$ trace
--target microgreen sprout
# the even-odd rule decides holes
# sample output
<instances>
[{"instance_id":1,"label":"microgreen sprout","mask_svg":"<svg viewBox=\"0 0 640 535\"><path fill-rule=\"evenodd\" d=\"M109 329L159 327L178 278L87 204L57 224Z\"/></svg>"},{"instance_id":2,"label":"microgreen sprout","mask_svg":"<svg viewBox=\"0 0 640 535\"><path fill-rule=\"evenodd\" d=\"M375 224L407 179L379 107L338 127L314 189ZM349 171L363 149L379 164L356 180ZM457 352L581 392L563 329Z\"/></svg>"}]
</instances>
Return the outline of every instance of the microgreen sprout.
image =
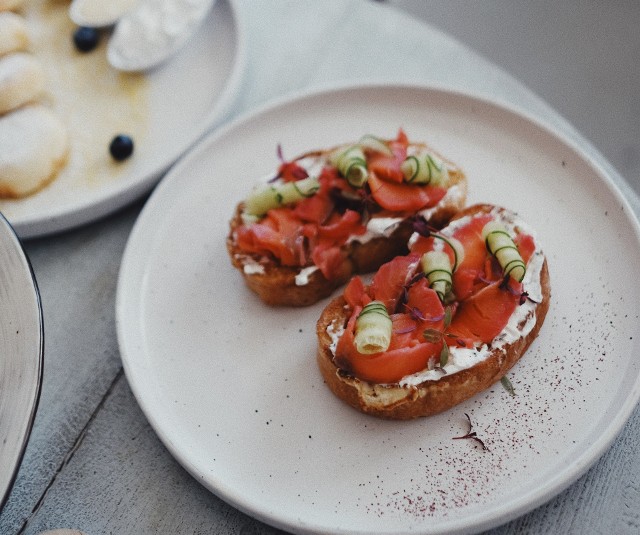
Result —
<instances>
[{"instance_id":1,"label":"microgreen sprout","mask_svg":"<svg viewBox=\"0 0 640 535\"><path fill-rule=\"evenodd\" d=\"M515 390L511 382L507 376L506 375L501 378L501 383L502 385L509 394L513 397L516 395Z\"/></svg>"},{"instance_id":2,"label":"microgreen sprout","mask_svg":"<svg viewBox=\"0 0 640 535\"><path fill-rule=\"evenodd\" d=\"M489 451L489 449L482 440L478 437L476 432L473 429L473 425L469 416L466 412L465 414L468 424L468 430L466 434L458 437L453 437L454 440L469 439L473 440L481 446L484 451Z\"/></svg>"}]
</instances>

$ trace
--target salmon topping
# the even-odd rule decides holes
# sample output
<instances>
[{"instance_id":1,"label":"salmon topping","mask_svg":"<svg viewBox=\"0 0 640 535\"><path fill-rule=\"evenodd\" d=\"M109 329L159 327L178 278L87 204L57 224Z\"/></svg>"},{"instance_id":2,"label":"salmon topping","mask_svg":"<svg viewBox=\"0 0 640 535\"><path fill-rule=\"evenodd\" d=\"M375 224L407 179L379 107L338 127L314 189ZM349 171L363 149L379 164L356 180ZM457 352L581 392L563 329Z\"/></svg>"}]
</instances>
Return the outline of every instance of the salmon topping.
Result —
<instances>
[{"instance_id":1,"label":"salmon topping","mask_svg":"<svg viewBox=\"0 0 640 535\"><path fill-rule=\"evenodd\" d=\"M487 249L482 234L483 226L494 218L493 214L479 213L442 238L433 235L421 236L414 241L409 255L397 257L380 268L367 287L359 277L354 277L346 287L343 294L352 312L336 347L335 362L342 369L363 380L380 384L396 383L406 376L428 369L442 368L446 362L449 348L456 347L472 348L491 343L504 329L513 313L520 304L524 294L522 284L504 276L496 260ZM392 320L391 342L386 352L360 355L353 344L355 333L355 319L362 308L373 300L383 302ZM442 250L449 254L452 264L457 260L451 292L443 302L435 291L429 287L429 282L421 268L420 259L423 254L435 250ZM514 228L514 241L526 264L535 252L536 245L533 237Z\"/></svg>"},{"instance_id":2,"label":"salmon topping","mask_svg":"<svg viewBox=\"0 0 640 535\"><path fill-rule=\"evenodd\" d=\"M294 202L271 208L260 214L256 221L247 222L236 229L235 238L240 249L246 253L264 256L276 260L281 266L296 267L317 266L326 279L335 280L341 275L347 254L347 244L351 238L364 234L369 218L382 211L389 217L406 217L417 211L435 206L445 195L447 188L406 183L401 167L407 156L409 141L405 133L400 129L396 138L382 143L385 151L366 146L363 152L368 173L366 182L360 187L354 187L340 173L338 167L328 158L318 177L319 188L310 195L303 194ZM288 184L307 179L310 175L300 161L284 161L279 147L278 154L281 161L276 178L281 182ZM272 194L277 204L280 198L277 192Z\"/></svg>"}]
</instances>

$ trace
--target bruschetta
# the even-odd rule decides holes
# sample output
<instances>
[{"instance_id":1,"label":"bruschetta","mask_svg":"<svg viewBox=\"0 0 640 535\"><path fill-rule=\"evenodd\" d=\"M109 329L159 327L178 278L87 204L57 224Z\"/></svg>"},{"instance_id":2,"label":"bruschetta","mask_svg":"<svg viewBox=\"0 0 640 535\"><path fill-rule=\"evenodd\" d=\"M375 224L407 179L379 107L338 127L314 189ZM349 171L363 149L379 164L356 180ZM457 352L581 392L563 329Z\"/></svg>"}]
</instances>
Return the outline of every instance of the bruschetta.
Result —
<instances>
[{"instance_id":1,"label":"bruschetta","mask_svg":"<svg viewBox=\"0 0 640 535\"><path fill-rule=\"evenodd\" d=\"M333 393L348 404L362 412L389 419L407 419L433 415L449 409L479 393L501 379L522 356L540 331L549 307L551 289L547 260L533 231L514 213L504 208L483 204L469 207L459 212L444 229L435 231L419 221L409 242L409 253L382 265L367 286L358 275L348 283L342 294L328 303L317 323L317 361L324 380Z\"/></svg>"},{"instance_id":2,"label":"bruschetta","mask_svg":"<svg viewBox=\"0 0 640 535\"><path fill-rule=\"evenodd\" d=\"M267 304L277 306L308 306L330 295L355 274L371 272L394 257L407 252L406 245L412 230L412 219L418 215L436 227L442 226L465 205L467 188L466 176L460 168L422 143L411 142L401 129L395 138L385 140L367 134L357 142L307 153L287 162L282 159L277 173L259 186L235 208L226 244L233 264L242 274L248 286Z\"/></svg>"}]
</instances>

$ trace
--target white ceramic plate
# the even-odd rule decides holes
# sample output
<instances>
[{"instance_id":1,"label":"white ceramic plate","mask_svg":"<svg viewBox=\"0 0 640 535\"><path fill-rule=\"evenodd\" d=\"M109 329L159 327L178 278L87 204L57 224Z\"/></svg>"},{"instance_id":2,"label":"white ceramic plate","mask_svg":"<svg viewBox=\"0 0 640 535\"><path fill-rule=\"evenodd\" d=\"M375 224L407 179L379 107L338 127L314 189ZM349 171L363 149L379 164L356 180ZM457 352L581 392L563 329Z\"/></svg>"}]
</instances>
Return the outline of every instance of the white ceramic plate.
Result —
<instances>
[{"instance_id":1,"label":"white ceramic plate","mask_svg":"<svg viewBox=\"0 0 640 535\"><path fill-rule=\"evenodd\" d=\"M518 112L471 96L426 88L374 86L334 89L279 102L238 121L203 142L176 167L153 194L135 226L124 255L117 296L118 336L127 377L141 406L162 441L197 480L232 505L270 524L298 533L445 533L477 531L503 523L540 505L577 479L609 447L639 398L638 325L640 294L636 273L640 258L638 225L627 204L598 164L559 136ZM441 416L407 422L381 421L352 410L332 395L323 383L315 362L315 323L325 302L303 309L269 309L248 291L227 258L224 241L235 204L245 196L255 181L275 169L277 143L287 156L356 139L366 132L391 138L401 126L412 139L427 142L467 170L471 202L492 202L518 211L535 229L549 259L552 285L551 309L538 339L509 375L517 395L513 397L499 384ZM453 439L467 432L466 412L489 451L483 451L474 441Z\"/></svg>"},{"instance_id":2,"label":"white ceramic plate","mask_svg":"<svg viewBox=\"0 0 640 535\"><path fill-rule=\"evenodd\" d=\"M40 393L43 361L43 325L41 304L37 285L29 262L15 233L5 218L0 215L0 438L0 511L7 498L19 468L31 429Z\"/></svg>"},{"instance_id":3,"label":"white ceramic plate","mask_svg":"<svg viewBox=\"0 0 640 535\"><path fill-rule=\"evenodd\" d=\"M208 130L221 122L231 110L244 71L245 51L243 32L229 1L218 1L200 29L178 54L156 69L146 73L145 98L135 110L142 119L130 118L131 128L140 131L140 139L134 137L135 153L130 159L120 164L113 164L108 153L109 137L102 136L95 150L105 157L94 161L78 155L78 147L84 143L82 127L89 129L93 121L113 122L113 135L120 133L121 124L110 116L108 98L92 96L90 65L86 73L87 82L69 81L65 69L73 67L82 60L93 61L100 72L95 81L118 75L108 71L103 49L81 56L63 46L71 42L71 30L55 19L64 28L63 35L50 37L61 51L55 59L60 65L47 65L54 86L56 77L77 91L76 102L83 103L80 110L73 106L73 99L59 114L70 126L72 141L71 152L72 164L64 169L55 181L36 195L17 201L0 201L0 208L21 238L40 236L82 225L114 211L148 192L170 165ZM46 29L39 28L35 21L32 28L35 35L45 34ZM66 4L49 9L63 10L66 16ZM56 87L47 87L48 91L55 91ZM68 98L64 92L58 99Z\"/></svg>"}]
</instances>

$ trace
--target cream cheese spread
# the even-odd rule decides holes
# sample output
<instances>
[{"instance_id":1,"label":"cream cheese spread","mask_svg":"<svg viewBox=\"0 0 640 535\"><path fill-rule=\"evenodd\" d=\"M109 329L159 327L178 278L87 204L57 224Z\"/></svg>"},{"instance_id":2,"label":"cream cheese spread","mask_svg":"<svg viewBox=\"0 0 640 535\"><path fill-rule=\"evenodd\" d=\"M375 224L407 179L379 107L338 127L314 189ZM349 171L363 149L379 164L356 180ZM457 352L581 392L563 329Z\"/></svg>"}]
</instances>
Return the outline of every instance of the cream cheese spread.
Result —
<instances>
[{"instance_id":1,"label":"cream cheese spread","mask_svg":"<svg viewBox=\"0 0 640 535\"><path fill-rule=\"evenodd\" d=\"M265 273L265 269L263 265L255 261L252 257L247 255L242 256L243 271L246 275L263 274Z\"/></svg>"},{"instance_id":2,"label":"cream cheese spread","mask_svg":"<svg viewBox=\"0 0 640 535\"><path fill-rule=\"evenodd\" d=\"M390 237L403 220L403 218L393 217L373 217L367 222L365 234L351 236L347 241L347 243L357 242L362 244L379 237Z\"/></svg>"},{"instance_id":3,"label":"cream cheese spread","mask_svg":"<svg viewBox=\"0 0 640 535\"><path fill-rule=\"evenodd\" d=\"M295 282L296 286L306 286L309 282L309 276L313 273L319 269L316 265L302 268L295 278Z\"/></svg>"},{"instance_id":4,"label":"cream cheese spread","mask_svg":"<svg viewBox=\"0 0 640 535\"><path fill-rule=\"evenodd\" d=\"M337 345L340 338L344 332L344 326L335 320L328 325L327 329L327 333L331 339L331 343L329 347L332 354L335 355Z\"/></svg>"}]
</instances>

